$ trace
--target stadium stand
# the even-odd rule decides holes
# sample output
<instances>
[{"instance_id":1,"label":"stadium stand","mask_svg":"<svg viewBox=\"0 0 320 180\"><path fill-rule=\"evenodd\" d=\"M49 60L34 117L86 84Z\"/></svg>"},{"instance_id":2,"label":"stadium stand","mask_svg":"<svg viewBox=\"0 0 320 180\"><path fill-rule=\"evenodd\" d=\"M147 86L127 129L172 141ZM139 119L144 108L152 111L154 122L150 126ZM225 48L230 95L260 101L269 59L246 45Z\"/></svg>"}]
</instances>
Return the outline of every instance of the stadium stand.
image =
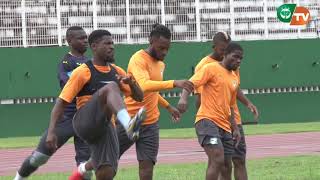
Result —
<instances>
[{"instance_id":1,"label":"stadium stand","mask_svg":"<svg viewBox=\"0 0 320 180\"><path fill-rule=\"evenodd\" d=\"M210 40L215 32L220 31L225 31L231 34L233 40L251 40L284 39L313 38L319 37L319 20L320 6L319 1L315 0L242 0L107 0L19 0L2 0L0 7L0 47L17 47L62 45L66 44L64 35L67 27L71 25L81 25L88 32L98 28L105 28L112 32L116 43L146 43L148 39L148 33L153 23L162 23L168 26L173 32L172 41L206 41ZM276 8L284 3L296 3L309 9L312 19L310 23L304 28L299 29L289 28L288 24L280 22L276 16Z\"/></svg>"}]
</instances>

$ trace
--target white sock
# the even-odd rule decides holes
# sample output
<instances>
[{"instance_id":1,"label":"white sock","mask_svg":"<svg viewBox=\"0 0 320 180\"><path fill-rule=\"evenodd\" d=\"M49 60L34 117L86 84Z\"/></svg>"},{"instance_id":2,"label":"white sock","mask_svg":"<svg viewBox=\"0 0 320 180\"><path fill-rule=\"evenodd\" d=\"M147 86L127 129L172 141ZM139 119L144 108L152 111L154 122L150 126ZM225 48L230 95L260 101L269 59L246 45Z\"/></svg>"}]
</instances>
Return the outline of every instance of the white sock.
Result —
<instances>
[{"instance_id":1,"label":"white sock","mask_svg":"<svg viewBox=\"0 0 320 180\"><path fill-rule=\"evenodd\" d=\"M24 177L20 176L21 175L17 172L15 177L14 180L26 180L28 178L22 178Z\"/></svg>"},{"instance_id":2,"label":"white sock","mask_svg":"<svg viewBox=\"0 0 320 180\"><path fill-rule=\"evenodd\" d=\"M83 175L85 172L86 174L86 169L85 168L86 162L82 163L81 162L79 166L78 167L78 172Z\"/></svg>"},{"instance_id":3,"label":"white sock","mask_svg":"<svg viewBox=\"0 0 320 180\"><path fill-rule=\"evenodd\" d=\"M131 119L126 109L122 109L118 111L117 114L117 118L126 130L128 129L129 125L129 123Z\"/></svg>"}]
</instances>

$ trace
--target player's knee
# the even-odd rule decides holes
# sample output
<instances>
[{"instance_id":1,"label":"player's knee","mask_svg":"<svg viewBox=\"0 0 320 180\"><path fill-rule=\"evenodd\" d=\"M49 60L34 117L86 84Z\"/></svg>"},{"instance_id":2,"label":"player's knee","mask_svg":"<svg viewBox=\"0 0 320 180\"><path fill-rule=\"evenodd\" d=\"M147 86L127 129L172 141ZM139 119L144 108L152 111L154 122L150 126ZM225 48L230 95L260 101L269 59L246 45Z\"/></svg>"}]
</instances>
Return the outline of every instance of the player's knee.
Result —
<instances>
[{"instance_id":1,"label":"player's knee","mask_svg":"<svg viewBox=\"0 0 320 180\"><path fill-rule=\"evenodd\" d=\"M233 157L232 159L233 165L234 163L235 168L240 167L245 167L246 165L246 163L245 158L243 158Z\"/></svg>"},{"instance_id":2,"label":"player's knee","mask_svg":"<svg viewBox=\"0 0 320 180\"><path fill-rule=\"evenodd\" d=\"M206 146L206 151L211 165L213 166L217 166L221 167L224 166L225 162L224 161L224 152L223 148L214 147L210 146Z\"/></svg>"},{"instance_id":3,"label":"player's knee","mask_svg":"<svg viewBox=\"0 0 320 180\"><path fill-rule=\"evenodd\" d=\"M112 180L115 175L115 171L114 170L111 166L107 165L104 165L100 167L96 170L96 179L99 180Z\"/></svg>"},{"instance_id":4,"label":"player's knee","mask_svg":"<svg viewBox=\"0 0 320 180\"><path fill-rule=\"evenodd\" d=\"M224 157L224 164L226 169L232 169L232 163L231 158L228 157Z\"/></svg>"},{"instance_id":5,"label":"player's knee","mask_svg":"<svg viewBox=\"0 0 320 180\"><path fill-rule=\"evenodd\" d=\"M30 157L29 162L30 162L30 166L31 165L34 167L38 167L44 164L49 160L50 156L47 155L37 151L34 151Z\"/></svg>"},{"instance_id":6,"label":"player's knee","mask_svg":"<svg viewBox=\"0 0 320 180\"><path fill-rule=\"evenodd\" d=\"M115 82L112 81L108 83L99 90L103 93L107 93L111 91L120 91L119 86L119 85Z\"/></svg>"},{"instance_id":7,"label":"player's knee","mask_svg":"<svg viewBox=\"0 0 320 180\"><path fill-rule=\"evenodd\" d=\"M223 167L225 165L224 161L224 157L222 156L217 156L213 159L211 159L213 167L214 166Z\"/></svg>"},{"instance_id":8,"label":"player's knee","mask_svg":"<svg viewBox=\"0 0 320 180\"><path fill-rule=\"evenodd\" d=\"M154 163L151 161L139 161L139 171L141 176L144 177L149 177L151 176L152 178Z\"/></svg>"}]
</instances>

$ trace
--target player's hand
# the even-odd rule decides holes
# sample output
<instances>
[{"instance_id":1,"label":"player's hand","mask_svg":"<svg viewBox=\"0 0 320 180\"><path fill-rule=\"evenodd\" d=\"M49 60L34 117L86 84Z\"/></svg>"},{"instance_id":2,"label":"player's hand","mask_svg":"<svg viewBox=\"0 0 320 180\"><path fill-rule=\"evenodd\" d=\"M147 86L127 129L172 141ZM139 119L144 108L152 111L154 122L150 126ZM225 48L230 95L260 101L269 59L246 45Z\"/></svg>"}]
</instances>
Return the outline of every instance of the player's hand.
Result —
<instances>
[{"instance_id":1,"label":"player's hand","mask_svg":"<svg viewBox=\"0 0 320 180\"><path fill-rule=\"evenodd\" d=\"M130 84L128 85L133 84L135 83L135 81L132 76L127 76L117 75L118 80L122 83L126 84Z\"/></svg>"},{"instance_id":2,"label":"player's hand","mask_svg":"<svg viewBox=\"0 0 320 180\"><path fill-rule=\"evenodd\" d=\"M188 103L186 99L180 98L178 103L177 108L178 109L180 113L182 113L186 112L188 105Z\"/></svg>"},{"instance_id":3,"label":"player's hand","mask_svg":"<svg viewBox=\"0 0 320 180\"><path fill-rule=\"evenodd\" d=\"M57 137L55 133L52 133L48 132L46 140L46 145L50 151L55 152L57 149Z\"/></svg>"},{"instance_id":4,"label":"player's hand","mask_svg":"<svg viewBox=\"0 0 320 180\"><path fill-rule=\"evenodd\" d=\"M235 130L234 129L232 133L233 139L235 142L235 148L237 148L239 144L241 139L241 135L239 130L237 127Z\"/></svg>"},{"instance_id":5,"label":"player's hand","mask_svg":"<svg viewBox=\"0 0 320 180\"><path fill-rule=\"evenodd\" d=\"M192 92L194 90L194 86L192 82L187 80L175 80L174 83L174 87L176 87L187 90L188 92Z\"/></svg>"},{"instance_id":6,"label":"player's hand","mask_svg":"<svg viewBox=\"0 0 320 180\"><path fill-rule=\"evenodd\" d=\"M171 115L172 119L173 122L175 123L179 122L181 117L181 112L180 114L179 110L174 107L170 105L167 107L167 109Z\"/></svg>"},{"instance_id":7,"label":"player's hand","mask_svg":"<svg viewBox=\"0 0 320 180\"><path fill-rule=\"evenodd\" d=\"M247 107L248 107L248 108L254 115L255 120L258 120L259 114L257 107L251 103L249 103Z\"/></svg>"}]
</instances>

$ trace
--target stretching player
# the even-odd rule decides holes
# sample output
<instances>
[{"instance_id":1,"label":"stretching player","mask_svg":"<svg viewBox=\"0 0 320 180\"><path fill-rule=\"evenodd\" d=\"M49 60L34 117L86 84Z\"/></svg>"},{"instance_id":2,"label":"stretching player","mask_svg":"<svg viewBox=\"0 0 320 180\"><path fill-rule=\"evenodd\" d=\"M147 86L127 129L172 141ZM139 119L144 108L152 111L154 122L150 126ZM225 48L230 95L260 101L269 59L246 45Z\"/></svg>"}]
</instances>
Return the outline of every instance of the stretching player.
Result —
<instances>
[{"instance_id":1,"label":"stretching player","mask_svg":"<svg viewBox=\"0 0 320 180\"><path fill-rule=\"evenodd\" d=\"M70 47L70 51L65 55L59 65L58 74L58 79L60 84L61 90L68 80L73 70L82 64L89 60L84 54L87 49L87 36L85 32L81 27L77 26L73 26L67 29L66 36L67 41ZM90 156L89 146L75 134L72 125L72 119L76 111L76 104L74 99L70 104L65 107L64 111L64 115L57 125L56 129L57 141L57 147L58 149L62 146L72 137L74 137L74 143L76 155L75 158L78 168L84 169L85 163L89 158ZM15 180L20 180L25 179L31 175L32 173L36 171L38 167L44 165L55 152L50 150L46 145L45 140L46 140L48 131L46 130L43 134L37 147L32 153L31 155L26 158L16 174ZM91 171L84 171L87 173L83 173L83 179L87 180L91 178Z\"/></svg>"}]
</instances>

